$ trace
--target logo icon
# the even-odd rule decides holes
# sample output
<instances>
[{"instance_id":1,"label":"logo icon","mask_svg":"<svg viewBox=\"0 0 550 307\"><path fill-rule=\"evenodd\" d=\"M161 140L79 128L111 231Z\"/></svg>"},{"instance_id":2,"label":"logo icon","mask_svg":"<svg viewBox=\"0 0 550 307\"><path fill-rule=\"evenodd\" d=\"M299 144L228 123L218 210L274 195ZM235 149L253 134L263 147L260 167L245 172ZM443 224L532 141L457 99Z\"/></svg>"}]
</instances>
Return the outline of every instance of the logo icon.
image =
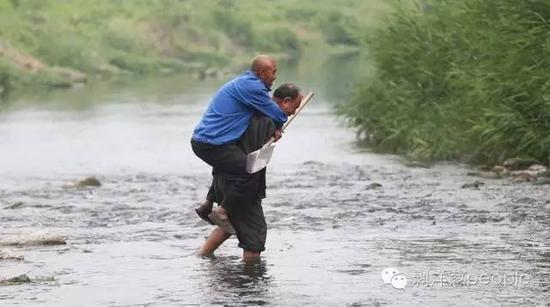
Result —
<instances>
[{"instance_id":1,"label":"logo icon","mask_svg":"<svg viewBox=\"0 0 550 307\"><path fill-rule=\"evenodd\" d=\"M403 289L405 288L407 284L407 280L405 276L403 274L393 275L391 282L391 285L396 289Z\"/></svg>"},{"instance_id":2,"label":"logo icon","mask_svg":"<svg viewBox=\"0 0 550 307\"><path fill-rule=\"evenodd\" d=\"M381 277L385 284L390 284L393 277L394 276L398 274L399 274L398 270L390 267L383 270L382 274L381 272Z\"/></svg>"},{"instance_id":3,"label":"logo icon","mask_svg":"<svg viewBox=\"0 0 550 307\"><path fill-rule=\"evenodd\" d=\"M402 274L400 274L398 270L390 267L383 270L381 274L381 278L384 282L386 284L391 284L393 288L398 289L403 289L407 286L407 281L406 277Z\"/></svg>"}]
</instances>

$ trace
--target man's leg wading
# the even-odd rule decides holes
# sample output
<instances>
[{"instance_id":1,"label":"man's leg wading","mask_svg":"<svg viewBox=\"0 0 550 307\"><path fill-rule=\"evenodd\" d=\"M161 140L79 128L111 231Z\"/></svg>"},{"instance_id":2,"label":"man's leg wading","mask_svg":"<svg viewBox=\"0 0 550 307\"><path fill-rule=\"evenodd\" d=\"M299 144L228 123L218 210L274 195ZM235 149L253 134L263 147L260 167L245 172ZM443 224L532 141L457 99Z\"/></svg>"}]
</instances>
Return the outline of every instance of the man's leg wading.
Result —
<instances>
[{"instance_id":1,"label":"man's leg wading","mask_svg":"<svg viewBox=\"0 0 550 307\"><path fill-rule=\"evenodd\" d=\"M265 248L265 244L267 228L261 205L261 199L265 197L265 169L254 174L244 172L224 173L214 166L213 177L213 184L208 194L210 198L213 190L214 201L221 205L227 212L229 219L234 227L239 241L239 245L243 250L243 259L248 260L256 259ZM254 116L247 130L236 144L241 151L242 160L237 163L238 167L245 167L247 154L262 147L274 133L275 126L269 118L262 116ZM231 235L219 228L215 228L199 252L202 256L210 254ZM232 156L236 160L237 155Z\"/></svg>"}]
</instances>

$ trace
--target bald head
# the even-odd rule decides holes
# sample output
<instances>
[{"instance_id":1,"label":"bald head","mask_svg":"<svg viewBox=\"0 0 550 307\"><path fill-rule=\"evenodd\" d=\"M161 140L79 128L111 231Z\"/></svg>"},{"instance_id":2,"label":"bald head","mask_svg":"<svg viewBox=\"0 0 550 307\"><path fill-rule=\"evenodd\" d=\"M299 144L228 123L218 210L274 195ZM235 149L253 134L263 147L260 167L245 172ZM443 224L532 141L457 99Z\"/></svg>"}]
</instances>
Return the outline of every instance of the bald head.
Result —
<instances>
[{"instance_id":1,"label":"bald head","mask_svg":"<svg viewBox=\"0 0 550 307\"><path fill-rule=\"evenodd\" d=\"M251 66L251 71L257 74L262 70L266 69L267 68L275 66L275 63L273 59L267 55L257 55L253 60Z\"/></svg>"},{"instance_id":2,"label":"bald head","mask_svg":"<svg viewBox=\"0 0 550 307\"><path fill-rule=\"evenodd\" d=\"M266 55L258 55L253 59L250 70L265 84L267 88L271 88L273 83L276 78L276 64L274 60L270 57Z\"/></svg>"}]
</instances>

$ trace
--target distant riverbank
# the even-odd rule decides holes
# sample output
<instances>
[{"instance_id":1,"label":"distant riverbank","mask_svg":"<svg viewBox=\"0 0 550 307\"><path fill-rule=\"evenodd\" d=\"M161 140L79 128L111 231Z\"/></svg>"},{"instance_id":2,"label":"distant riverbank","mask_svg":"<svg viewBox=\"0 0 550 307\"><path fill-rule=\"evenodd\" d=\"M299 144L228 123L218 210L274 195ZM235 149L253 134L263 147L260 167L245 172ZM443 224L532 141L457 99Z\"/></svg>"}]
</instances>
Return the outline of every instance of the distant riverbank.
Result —
<instances>
[{"instance_id":1,"label":"distant riverbank","mask_svg":"<svg viewBox=\"0 0 550 307\"><path fill-rule=\"evenodd\" d=\"M370 17L388 9L388 5L378 0L351 2L345 7L331 1L295 4L291 0L270 3L249 0L241 1L222 0L218 1L141 1L112 1L102 0L91 2L79 0L62 2L50 0L38 1L12 0L0 0L0 93L6 93L12 89L37 86L46 87L69 87L76 83L85 83L90 79L99 78L103 79L115 76L184 72L194 73L198 78L217 77L229 71L240 70L255 53L268 53L284 60L296 60L302 56L305 49L314 48L328 51L346 49L358 51L364 28L371 26L376 18L363 19L358 17Z\"/></svg>"}]
</instances>

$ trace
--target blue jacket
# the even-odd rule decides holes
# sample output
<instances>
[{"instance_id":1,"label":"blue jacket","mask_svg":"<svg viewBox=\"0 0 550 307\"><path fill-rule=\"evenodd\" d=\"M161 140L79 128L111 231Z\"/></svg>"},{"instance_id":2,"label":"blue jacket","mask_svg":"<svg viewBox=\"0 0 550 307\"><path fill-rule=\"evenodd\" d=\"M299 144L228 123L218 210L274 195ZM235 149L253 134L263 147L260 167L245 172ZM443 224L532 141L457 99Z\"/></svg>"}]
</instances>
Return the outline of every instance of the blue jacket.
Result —
<instances>
[{"instance_id":1,"label":"blue jacket","mask_svg":"<svg viewBox=\"0 0 550 307\"><path fill-rule=\"evenodd\" d=\"M194 130L192 138L196 141L216 145L221 145L236 141L246 130L254 113L259 112L273 119L277 127L281 127L287 119L286 115L270 97L268 93L270 91L257 76L250 71L247 71L236 78L228 82L221 87L212 99L200 121Z\"/></svg>"}]
</instances>

